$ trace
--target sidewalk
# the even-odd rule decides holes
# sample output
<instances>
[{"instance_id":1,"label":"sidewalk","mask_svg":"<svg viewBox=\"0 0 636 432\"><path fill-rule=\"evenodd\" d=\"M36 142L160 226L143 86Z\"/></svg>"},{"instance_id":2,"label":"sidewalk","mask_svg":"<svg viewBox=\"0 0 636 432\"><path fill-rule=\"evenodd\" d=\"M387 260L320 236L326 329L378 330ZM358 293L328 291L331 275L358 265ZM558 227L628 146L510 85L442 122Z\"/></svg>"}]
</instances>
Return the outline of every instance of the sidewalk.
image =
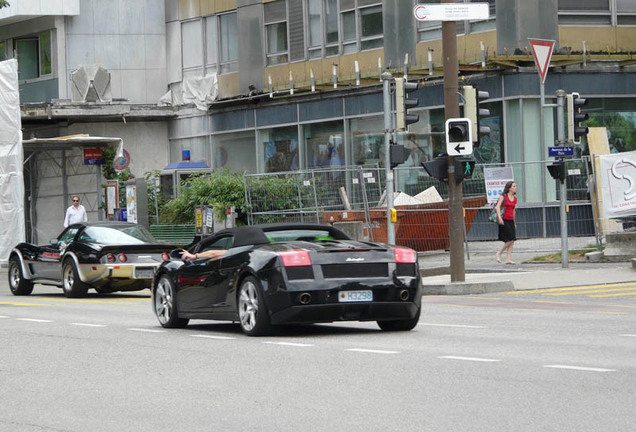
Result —
<instances>
[{"instance_id":1,"label":"sidewalk","mask_svg":"<svg viewBox=\"0 0 636 432\"><path fill-rule=\"evenodd\" d=\"M464 254L465 282L450 282L450 252L423 252L418 255L424 293L434 295L474 294L515 290L524 290L625 282L636 282L636 269L632 267L631 257L616 257L609 261L570 262L565 269L561 263L535 263L530 261L535 257L549 255L549 252L537 252L524 248L523 239L515 243L515 251L512 256L516 265L497 264L495 255L501 243L481 244L479 250L492 250L492 252L471 252L468 258Z\"/></svg>"}]
</instances>

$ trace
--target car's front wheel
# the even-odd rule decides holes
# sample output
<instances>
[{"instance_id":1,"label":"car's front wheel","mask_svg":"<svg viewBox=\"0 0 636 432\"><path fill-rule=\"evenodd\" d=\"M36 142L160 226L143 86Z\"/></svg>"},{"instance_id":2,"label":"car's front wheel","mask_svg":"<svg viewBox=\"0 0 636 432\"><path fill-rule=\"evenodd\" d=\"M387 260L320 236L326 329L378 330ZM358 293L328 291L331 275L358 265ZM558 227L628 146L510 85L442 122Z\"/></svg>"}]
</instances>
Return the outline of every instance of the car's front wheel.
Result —
<instances>
[{"instance_id":1,"label":"car's front wheel","mask_svg":"<svg viewBox=\"0 0 636 432\"><path fill-rule=\"evenodd\" d=\"M65 296L69 298L74 298L85 297L89 287L83 282L81 280L75 264L71 258L64 261L62 273L63 291Z\"/></svg>"},{"instance_id":2,"label":"car's front wheel","mask_svg":"<svg viewBox=\"0 0 636 432\"><path fill-rule=\"evenodd\" d=\"M240 286L238 294L238 313L240 325L243 332L249 336L258 336L270 334L273 328L271 324L270 317L266 307L260 284L256 278L249 276L244 279Z\"/></svg>"},{"instance_id":3,"label":"car's front wheel","mask_svg":"<svg viewBox=\"0 0 636 432\"><path fill-rule=\"evenodd\" d=\"M413 329L418 324L421 311L421 307L417 313L415 317L411 319L399 320L395 320L377 321L378 326L385 331L409 331Z\"/></svg>"},{"instance_id":4,"label":"car's front wheel","mask_svg":"<svg viewBox=\"0 0 636 432\"><path fill-rule=\"evenodd\" d=\"M28 295L32 294L33 288L33 283L28 280L24 278L19 258L14 256L10 260L9 264L8 277L10 289L13 295L19 296Z\"/></svg>"},{"instance_id":5,"label":"car's front wheel","mask_svg":"<svg viewBox=\"0 0 636 432\"><path fill-rule=\"evenodd\" d=\"M182 328L187 326L189 321L188 319L180 318L178 316L178 310L176 300L176 290L173 282L168 275L162 275L157 284L157 286L153 292L153 309L162 327L169 328Z\"/></svg>"}]
</instances>

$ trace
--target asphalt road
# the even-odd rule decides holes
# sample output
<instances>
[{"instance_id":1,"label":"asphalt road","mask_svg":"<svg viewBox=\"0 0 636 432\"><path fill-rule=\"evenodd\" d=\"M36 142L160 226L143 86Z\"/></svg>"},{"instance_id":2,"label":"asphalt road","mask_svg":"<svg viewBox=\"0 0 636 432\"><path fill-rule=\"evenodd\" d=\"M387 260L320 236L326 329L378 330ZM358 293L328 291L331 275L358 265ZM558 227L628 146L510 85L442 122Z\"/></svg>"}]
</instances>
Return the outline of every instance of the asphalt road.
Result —
<instances>
[{"instance_id":1,"label":"asphalt road","mask_svg":"<svg viewBox=\"0 0 636 432\"><path fill-rule=\"evenodd\" d=\"M0 431L314 431L630 431L636 423L633 396L636 385L636 284L598 288L579 288L470 296L425 297L420 326L408 333L384 333L373 323L347 323L287 328L276 337L248 338L234 324L197 321L184 330L162 330L151 311L148 292L106 295L74 300L64 298L60 290L37 285L31 297L12 297L3 278L0 282Z\"/></svg>"}]
</instances>

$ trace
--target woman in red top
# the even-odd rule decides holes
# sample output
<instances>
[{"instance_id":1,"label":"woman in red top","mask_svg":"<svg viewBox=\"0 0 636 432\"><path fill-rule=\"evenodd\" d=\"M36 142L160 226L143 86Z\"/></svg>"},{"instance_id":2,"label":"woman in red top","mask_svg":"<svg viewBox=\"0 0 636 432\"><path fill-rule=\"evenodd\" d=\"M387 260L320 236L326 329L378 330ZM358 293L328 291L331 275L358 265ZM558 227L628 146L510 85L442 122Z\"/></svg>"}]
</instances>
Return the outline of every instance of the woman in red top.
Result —
<instances>
[{"instance_id":1,"label":"woman in red top","mask_svg":"<svg viewBox=\"0 0 636 432\"><path fill-rule=\"evenodd\" d=\"M500 251L496 255L497 262L501 263L502 254L507 250L507 255L506 264L516 264L511 258L514 243L516 240L516 229L515 212L517 201L516 195L517 187L516 182L508 181L505 186L502 194L499 198L496 205L499 226L498 229L498 240L505 242ZM502 206L504 211L502 216L501 210Z\"/></svg>"}]
</instances>

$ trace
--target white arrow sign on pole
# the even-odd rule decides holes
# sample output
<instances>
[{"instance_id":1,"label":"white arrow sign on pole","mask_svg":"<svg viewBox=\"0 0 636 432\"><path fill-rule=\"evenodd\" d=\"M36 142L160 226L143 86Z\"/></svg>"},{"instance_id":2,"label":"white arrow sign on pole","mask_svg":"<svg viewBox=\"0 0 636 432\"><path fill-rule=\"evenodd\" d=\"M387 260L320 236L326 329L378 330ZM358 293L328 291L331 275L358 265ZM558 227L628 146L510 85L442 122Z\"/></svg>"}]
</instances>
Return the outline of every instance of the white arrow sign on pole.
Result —
<instances>
[{"instance_id":1,"label":"white arrow sign on pole","mask_svg":"<svg viewBox=\"0 0 636 432\"><path fill-rule=\"evenodd\" d=\"M554 40L544 40L527 38L531 46L533 55L541 79L542 85L545 81L545 80L551 59L555 42Z\"/></svg>"}]
</instances>

